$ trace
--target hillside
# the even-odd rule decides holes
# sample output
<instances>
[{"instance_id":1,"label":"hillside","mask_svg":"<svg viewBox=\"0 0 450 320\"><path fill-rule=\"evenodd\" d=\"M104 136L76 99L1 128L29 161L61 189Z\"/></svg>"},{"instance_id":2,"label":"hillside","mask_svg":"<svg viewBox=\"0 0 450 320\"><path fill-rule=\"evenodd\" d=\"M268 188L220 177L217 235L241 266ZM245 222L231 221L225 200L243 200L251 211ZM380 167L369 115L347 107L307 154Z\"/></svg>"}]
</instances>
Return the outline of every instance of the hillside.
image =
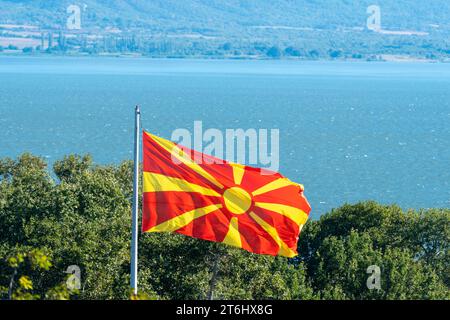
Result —
<instances>
[{"instance_id":1,"label":"hillside","mask_svg":"<svg viewBox=\"0 0 450 320\"><path fill-rule=\"evenodd\" d=\"M275 26L280 25L294 27L335 29L339 27L365 27L367 15L365 9L375 1L365 0L356 2L343 0L329 0L325 6L321 0L279 0L275 1L263 0L191 0L187 1L169 0L153 0L149 1L129 0L113 0L101 1L87 0L81 1L65 0L61 1L51 0L1 0L0 5L1 11L0 22L32 23L42 26L56 26L64 21L66 8L71 4L76 4L85 9L84 21L87 27L127 26L153 28L164 30L179 29L206 29L231 33L230 26L245 29L250 26ZM450 2L443 0L430 0L424 6L423 1L413 0L403 0L397 1L381 0L376 2L381 7L383 14L383 22L387 29L418 29L422 31L430 30L432 24L450 28Z\"/></svg>"},{"instance_id":2,"label":"hillside","mask_svg":"<svg viewBox=\"0 0 450 320\"><path fill-rule=\"evenodd\" d=\"M259 56L267 53L273 46L280 51L274 50L268 55L274 57L288 56L312 58L324 57L333 58L368 58L379 55L403 55L431 59L447 59L450 52L450 2L443 0L432 0L425 3L419 0L377 1L381 11L381 33L367 29L366 22L369 15L366 10L374 1L329 0L326 5L317 0L247 0L191 0L187 1L171 0L140 1L136 0L79 1L67 0L60 1L52 0L0 0L0 37L5 38L30 37L39 40L42 32L58 32L62 30L70 35L60 49L83 49L88 53L111 52L137 52L142 54L191 56L196 55L219 56ZM66 11L69 4L77 4L81 9L81 30L74 32L64 30L69 15ZM35 33L21 29L23 25L36 27ZM41 44L49 46L41 42L29 42L31 47ZM4 38L0 44L5 48L8 43ZM115 38L112 44L104 39ZM129 44L131 36L135 43Z\"/></svg>"}]
</instances>

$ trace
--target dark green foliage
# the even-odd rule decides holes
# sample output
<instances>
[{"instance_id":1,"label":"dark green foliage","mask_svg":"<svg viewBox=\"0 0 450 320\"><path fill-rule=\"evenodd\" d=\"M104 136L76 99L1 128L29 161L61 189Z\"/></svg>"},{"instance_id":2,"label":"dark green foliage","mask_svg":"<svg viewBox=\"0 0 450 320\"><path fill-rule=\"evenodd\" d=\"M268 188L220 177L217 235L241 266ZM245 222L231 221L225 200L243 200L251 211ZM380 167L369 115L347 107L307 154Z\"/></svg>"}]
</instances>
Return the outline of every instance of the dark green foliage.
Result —
<instances>
[{"instance_id":1,"label":"dark green foliage","mask_svg":"<svg viewBox=\"0 0 450 320\"><path fill-rule=\"evenodd\" d=\"M293 260L277 257L260 256L219 244L189 238L174 234L141 234L139 245L139 270L141 294L133 299L205 299L209 292L215 261L219 259L213 297L224 299L449 299L449 266L450 210L404 211L395 206L384 206L371 202L352 205L345 205L314 221L308 222L301 235L299 245L300 256ZM46 163L40 158L25 154L14 160L8 158L0 160L0 292L2 298L8 298L7 290L14 269L10 259L24 253L41 252L51 258L52 267L48 270L33 269L31 264L23 264L16 279L26 276L18 287L17 298L30 299L38 298L57 299L68 298L64 285L66 268L74 264L80 267L82 288L72 297L79 299L129 299L130 202L132 191L132 163L128 161L119 165L95 166L89 156L68 156L54 164L53 169L56 179L48 171ZM365 286L369 275L365 272L370 265L378 265L381 269L381 290L370 290ZM33 284L30 290L28 279ZM43 251L32 251L37 248Z\"/></svg>"},{"instance_id":2,"label":"dark green foliage","mask_svg":"<svg viewBox=\"0 0 450 320\"><path fill-rule=\"evenodd\" d=\"M214 297L220 299L309 299L315 297L305 278L305 272L302 266L296 267L288 263L288 259L254 255L238 249L231 248L218 244L188 238L180 235L166 234L151 234L144 236L140 243L141 249L140 266L149 271L148 280L159 295L164 298L187 299L206 299L209 288L214 262L219 258L217 281L214 292Z\"/></svg>"},{"instance_id":3,"label":"dark green foliage","mask_svg":"<svg viewBox=\"0 0 450 320\"><path fill-rule=\"evenodd\" d=\"M369 299L373 298L390 299L411 299L450 298L448 272L450 267L448 254L450 239L450 209L406 212L395 206L384 206L371 202L353 205L345 205L324 216L318 221L310 221L304 228L299 244L300 255L298 261L305 264L314 290L321 293L323 297L329 297L332 288L334 291L332 297L347 299ZM370 265L378 265L381 269L381 291L368 291L366 285L367 274L364 273Z\"/></svg>"},{"instance_id":4,"label":"dark green foliage","mask_svg":"<svg viewBox=\"0 0 450 320\"><path fill-rule=\"evenodd\" d=\"M81 267L84 289L80 294L80 298L127 298L127 268L130 224L129 219L130 206L126 193L122 190L127 187L121 184L121 167L90 167L90 158L68 157L64 160L55 164L55 170L62 182L56 183L51 179L42 160L28 155L24 155L17 161L5 160L0 163L0 172L3 178L0 184L1 193L0 198L0 219L1 245L11 248L26 246L45 248L53 255L55 268L63 272L69 265L77 265Z\"/></svg>"}]
</instances>

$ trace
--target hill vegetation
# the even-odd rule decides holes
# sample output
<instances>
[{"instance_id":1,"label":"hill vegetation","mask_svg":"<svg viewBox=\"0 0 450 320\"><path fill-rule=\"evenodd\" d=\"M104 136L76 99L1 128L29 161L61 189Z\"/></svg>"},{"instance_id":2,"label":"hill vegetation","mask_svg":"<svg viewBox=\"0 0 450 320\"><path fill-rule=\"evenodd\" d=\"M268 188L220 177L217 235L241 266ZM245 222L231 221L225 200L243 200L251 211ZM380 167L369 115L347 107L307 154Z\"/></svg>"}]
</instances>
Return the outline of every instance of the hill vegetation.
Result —
<instances>
[{"instance_id":1,"label":"hill vegetation","mask_svg":"<svg viewBox=\"0 0 450 320\"><path fill-rule=\"evenodd\" d=\"M69 0L58 1L54 0L0 0L0 41L1 51L10 52L19 49L25 53L41 52L88 54L138 54L155 57L261 58L330 59L385 59L393 55L432 60L447 60L450 56L450 3L445 0L433 0L426 3L420 0L376 1L381 10L381 26L387 33L371 31L365 25L368 17L367 7L375 3L371 0L356 1L332 0L324 2L316 0L230 0L191 0L187 1L169 0L140 1L136 0L113 0L105 1L85 0L80 2ZM66 30L67 8L71 3L81 7L81 30ZM34 32L22 26L37 26ZM17 41L18 37L34 41Z\"/></svg>"},{"instance_id":2,"label":"hill vegetation","mask_svg":"<svg viewBox=\"0 0 450 320\"><path fill-rule=\"evenodd\" d=\"M139 272L142 297L169 299L205 299L208 295L215 262L219 259L216 282L213 292L215 298L226 299L450 299L449 274L450 209L434 209L405 212L395 205L387 206L371 202L352 205L346 204L314 221L309 221L302 232L299 243L299 256L294 259L256 255L219 244L189 238L173 234L144 234L140 236L139 251ZM93 165L91 157L68 156L54 164L52 172L48 171L46 161L28 154L24 154L15 160L7 158L0 160L0 299L128 299L129 292L130 199L132 195L132 162L108 166ZM67 267L77 265L82 273L80 290L67 290ZM368 266L380 267L380 289L369 290L367 286Z\"/></svg>"}]
</instances>

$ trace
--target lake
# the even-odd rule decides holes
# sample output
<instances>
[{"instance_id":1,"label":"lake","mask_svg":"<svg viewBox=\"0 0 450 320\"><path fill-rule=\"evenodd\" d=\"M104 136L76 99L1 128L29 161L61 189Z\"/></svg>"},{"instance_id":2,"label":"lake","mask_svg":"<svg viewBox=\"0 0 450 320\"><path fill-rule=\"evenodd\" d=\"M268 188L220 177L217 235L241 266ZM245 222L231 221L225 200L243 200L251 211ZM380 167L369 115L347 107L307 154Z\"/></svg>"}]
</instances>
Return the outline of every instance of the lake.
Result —
<instances>
[{"instance_id":1,"label":"lake","mask_svg":"<svg viewBox=\"0 0 450 320\"><path fill-rule=\"evenodd\" d=\"M0 157L14 157L26 151L45 157L51 163L70 153L91 153L97 163L115 163L132 158L133 114L135 104L142 105L142 122L145 129L168 139L175 128L186 128L192 130L195 120L202 120L204 128L280 129L280 172L295 181L304 184L315 217L343 204L372 199L387 204L396 203L405 208L450 207L450 64L357 62L248 61L234 60L156 60L142 58L0 57Z\"/></svg>"}]
</instances>

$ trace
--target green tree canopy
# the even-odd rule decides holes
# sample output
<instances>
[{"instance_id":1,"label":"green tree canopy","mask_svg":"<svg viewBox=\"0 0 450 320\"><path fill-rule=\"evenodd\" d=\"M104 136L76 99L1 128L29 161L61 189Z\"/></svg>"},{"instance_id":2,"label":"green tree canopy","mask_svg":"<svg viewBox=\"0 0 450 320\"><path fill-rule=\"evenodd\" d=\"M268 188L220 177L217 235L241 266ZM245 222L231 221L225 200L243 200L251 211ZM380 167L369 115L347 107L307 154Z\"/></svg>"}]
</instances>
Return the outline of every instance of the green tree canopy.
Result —
<instances>
[{"instance_id":1,"label":"green tree canopy","mask_svg":"<svg viewBox=\"0 0 450 320\"><path fill-rule=\"evenodd\" d=\"M256 255L219 244L189 238L174 234L141 234L139 241L139 267L140 289L146 293L133 298L190 299L207 299L214 278L213 297L224 299L449 299L449 261L450 209L411 210L406 212L396 206L384 206L370 201L352 205L345 205L322 216L318 221L309 221L303 229L299 243L299 256L294 259ZM129 299L129 255L131 216L132 164L129 160L118 165L94 165L90 156L70 155L55 163L51 173L43 159L26 153L15 159L0 159L0 276L1 298L7 298L12 275L16 269L15 284L16 298L42 298L53 299L67 297L63 284L67 276L65 272L69 266L78 265L81 271L81 288L74 297L80 299ZM366 271L372 264L381 268L381 290L369 290L366 285L369 275ZM33 252L40 252L51 261L50 269L34 268L25 257L31 257ZM18 270L11 258L21 265Z\"/></svg>"}]
</instances>

